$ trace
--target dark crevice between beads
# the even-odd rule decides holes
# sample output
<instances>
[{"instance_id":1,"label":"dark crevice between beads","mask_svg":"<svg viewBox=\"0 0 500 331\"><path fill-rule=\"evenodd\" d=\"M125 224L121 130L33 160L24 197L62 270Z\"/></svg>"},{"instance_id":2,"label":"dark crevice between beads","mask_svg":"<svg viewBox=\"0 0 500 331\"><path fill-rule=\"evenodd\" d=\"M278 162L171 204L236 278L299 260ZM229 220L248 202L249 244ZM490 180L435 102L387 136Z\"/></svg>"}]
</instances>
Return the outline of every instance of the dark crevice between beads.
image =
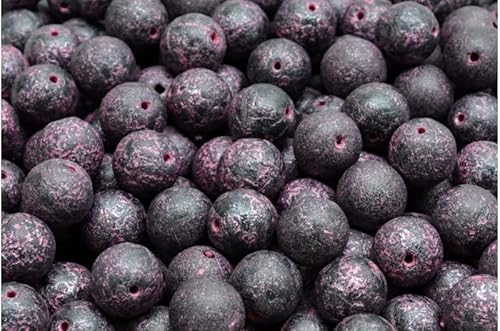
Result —
<instances>
[{"instance_id":1,"label":"dark crevice between beads","mask_svg":"<svg viewBox=\"0 0 500 331\"><path fill-rule=\"evenodd\" d=\"M160 94L161 94L165 92L165 88L160 84L156 84L154 88L157 93Z\"/></svg>"}]
</instances>

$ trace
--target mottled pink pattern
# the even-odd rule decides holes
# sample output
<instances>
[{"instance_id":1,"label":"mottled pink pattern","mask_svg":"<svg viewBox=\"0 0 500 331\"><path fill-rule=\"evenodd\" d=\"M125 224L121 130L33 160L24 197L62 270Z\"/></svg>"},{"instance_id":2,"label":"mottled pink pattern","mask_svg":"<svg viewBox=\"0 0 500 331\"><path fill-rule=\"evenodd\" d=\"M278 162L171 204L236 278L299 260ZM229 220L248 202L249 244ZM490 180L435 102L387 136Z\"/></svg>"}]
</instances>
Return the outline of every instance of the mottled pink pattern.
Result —
<instances>
[{"instance_id":1,"label":"mottled pink pattern","mask_svg":"<svg viewBox=\"0 0 500 331\"><path fill-rule=\"evenodd\" d=\"M278 213L270 200L265 196L253 190L247 189L236 189L225 193L218 197L214 203L209 213L207 222L208 236L214 246L227 256L235 259L239 259L256 250L268 248L274 239L274 233L278 218Z\"/></svg>"},{"instance_id":2,"label":"mottled pink pattern","mask_svg":"<svg viewBox=\"0 0 500 331\"><path fill-rule=\"evenodd\" d=\"M335 260L322 269L316 280L315 287L316 304L321 316L327 320L334 323L339 322L346 317L354 314L365 313L371 313L378 314L383 308L386 302L387 292L387 284L384 275L374 262L366 258L349 256L339 258Z\"/></svg>"},{"instance_id":3,"label":"mottled pink pattern","mask_svg":"<svg viewBox=\"0 0 500 331\"><path fill-rule=\"evenodd\" d=\"M353 120L345 114L326 110L313 113L300 123L295 133L294 140L294 152L299 168L304 175L324 180L329 180L338 178L346 169L357 161L360 152L362 148L362 140L360 131Z\"/></svg>"},{"instance_id":4,"label":"mottled pink pattern","mask_svg":"<svg viewBox=\"0 0 500 331\"><path fill-rule=\"evenodd\" d=\"M248 86L248 81L244 73L235 67L229 65L223 64L216 73L225 81L229 88L232 96L236 95L240 90Z\"/></svg>"},{"instance_id":5,"label":"mottled pink pattern","mask_svg":"<svg viewBox=\"0 0 500 331\"><path fill-rule=\"evenodd\" d=\"M72 262L59 262L54 264L42 281L42 285L39 292L46 301L50 312L52 314L58 309L66 303L78 300L90 300L91 296L90 292L91 274L89 270L83 266Z\"/></svg>"},{"instance_id":6,"label":"mottled pink pattern","mask_svg":"<svg viewBox=\"0 0 500 331\"><path fill-rule=\"evenodd\" d=\"M181 133L175 128L171 126L167 126L163 131L163 132L175 145L179 153L181 164L180 176L187 176L191 174L191 167L193 160L198 148L196 146L192 141Z\"/></svg>"},{"instance_id":7,"label":"mottled pink pattern","mask_svg":"<svg viewBox=\"0 0 500 331\"><path fill-rule=\"evenodd\" d=\"M21 118L27 122L37 127L42 127L52 121L66 117L75 115L80 96L74 80L68 73L59 67L52 64L40 64L29 67L18 76L12 87L11 96L12 106L18 111Z\"/></svg>"},{"instance_id":8,"label":"mottled pink pattern","mask_svg":"<svg viewBox=\"0 0 500 331\"><path fill-rule=\"evenodd\" d=\"M267 39L258 45L248 58L247 71L248 80L252 83L269 83L281 88L293 99L298 98L302 93L312 74L312 65L309 55L303 47L292 41L284 38Z\"/></svg>"},{"instance_id":9,"label":"mottled pink pattern","mask_svg":"<svg viewBox=\"0 0 500 331\"><path fill-rule=\"evenodd\" d=\"M138 82L144 83L155 90L158 94L164 105L166 105L167 93L173 80L173 76L167 71L166 67L162 66L152 66L143 69L139 74L138 78Z\"/></svg>"},{"instance_id":10,"label":"mottled pink pattern","mask_svg":"<svg viewBox=\"0 0 500 331\"><path fill-rule=\"evenodd\" d=\"M497 258L498 260L497 253L497 240L495 240L485 249L481 256L479 263L479 272L485 274L489 274L493 276L497 277Z\"/></svg>"},{"instance_id":11,"label":"mottled pink pattern","mask_svg":"<svg viewBox=\"0 0 500 331\"><path fill-rule=\"evenodd\" d=\"M489 275L475 275L467 278L458 283L450 292L446 300L443 310L444 323L447 329L454 330L471 330L475 329L488 330L495 330L497 326L497 278Z\"/></svg>"},{"instance_id":12,"label":"mottled pink pattern","mask_svg":"<svg viewBox=\"0 0 500 331\"><path fill-rule=\"evenodd\" d=\"M349 237L343 252L342 251L342 256L357 256L364 257L369 259L373 259L373 237L363 232L351 229L349 231Z\"/></svg>"},{"instance_id":13,"label":"mottled pink pattern","mask_svg":"<svg viewBox=\"0 0 500 331\"><path fill-rule=\"evenodd\" d=\"M231 138L226 136L220 136L209 141L202 145L194 156L191 175L194 181L206 195L213 199L214 199L221 193L219 188L217 186L217 170L222 156L229 147L233 143Z\"/></svg>"},{"instance_id":14,"label":"mottled pink pattern","mask_svg":"<svg viewBox=\"0 0 500 331\"><path fill-rule=\"evenodd\" d=\"M285 254L299 264L305 266L312 266L321 267L328 263L341 254L344 249L348 239L348 232L349 228L347 218L344 213L338 205L332 201L326 200L320 197L310 196L305 195L299 198L284 211L282 212L278 222L276 233L279 247Z\"/></svg>"},{"instance_id":15,"label":"mottled pink pattern","mask_svg":"<svg viewBox=\"0 0 500 331\"><path fill-rule=\"evenodd\" d=\"M449 291L462 280L476 273L476 270L471 266L457 262L451 261L444 261L438 270L435 277L424 286L422 293L426 296L430 298L442 308L444 308L444 304Z\"/></svg>"},{"instance_id":16,"label":"mottled pink pattern","mask_svg":"<svg viewBox=\"0 0 500 331\"><path fill-rule=\"evenodd\" d=\"M107 190L97 193L94 197L94 202L92 207L87 216L84 220L80 231L85 245L91 252L98 254L107 248L122 242L133 242L140 243L145 239L146 223L145 225L146 212L141 202L131 194L118 190Z\"/></svg>"},{"instance_id":17,"label":"mottled pink pattern","mask_svg":"<svg viewBox=\"0 0 500 331\"><path fill-rule=\"evenodd\" d=\"M457 141L465 145L475 141L485 140L492 141L497 141L497 120L498 116L497 103L497 98L487 93L481 92L466 95L455 102L449 113L447 122L448 126L455 136Z\"/></svg>"},{"instance_id":18,"label":"mottled pink pattern","mask_svg":"<svg viewBox=\"0 0 500 331\"><path fill-rule=\"evenodd\" d=\"M39 217L50 225L56 227L66 227L80 222L86 215L92 206L93 196L92 182L89 176L85 170L77 164L69 160L57 159L50 159L39 164L32 169L27 175L23 185L22 195L21 210Z\"/></svg>"},{"instance_id":19,"label":"mottled pink pattern","mask_svg":"<svg viewBox=\"0 0 500 331\"><path fill-rule=\"evenodd\" d=\"M389 162L402 176L408 183L417 186L428 186L439 182L447 178L451 175L456 161L457 153L457 147L456 142L452 134L448 128L442 124L430 118L417 118L409 121L400 126L394 133L389 143L389 149L388 158Z\"/></svg>"},{"instance_id":20,"label":"mottled pink pattern","mask_svg":"<svg viewBox=\"0 0 500 331\"><path fill-rule=\"evenodd\" d=\"M199 134L211 132L222 127L226 121L226 109L231 99L231 93L227 84L214 72L210 70L202 68L197 68L188 70L177 76L172 83L167 94L167 106L170 118L178 128L189 132Z\"/></svg>"},{"instance_id":21,"label":"mottled pink pattern","mask_svg":"<svg viewBox=\"0 0 500 331\"><path fill-rule=\"evenodd\" d=\"M238 92L232 100L228 107L227 116L229 130L233 138L237 139L249 137L266 139L275 142L280 141L290 133L295 126L296 121L295 116L296 111L293 102L290 98L282 89L270 84L254 84Z\"/></svg>"},{"instance_id":22,"label":"mottled pink pattern","mask_svg":"<svg viewBox=\"0 0 500 331\"><path fill-rule=\"evenodd\" d=\"M431 331L439 331L443 329L440 326L440 309L438 305L428 298L420 295L405 294L392 299L387 304L381 315L385 318L400 331L422 330Z\"/></svg>"},{"instance_id":23,"label":"mottled pink pattern","mask_svg":"<svg viewBox=\"0 0 500 331\"><path fill-rule=\"evenodd\" d=\"M2 218L2 281L11 281L26 282L32 284L45 275L50 269L55 257L56 249L56 244L54 236L49 227L38 218L34 216L24 213L15 213Z\"/></svg>"},{"instance_id":24,"label":"mottled pink pattern","mask_svg":"<svg viewBox=\"0 0 500 331\"><path fill-rule=\"evenodd\" d=\"M180 161L177 149L171 140L163 134L150 130L142 130L140 131L132 132L120 141L115 150L113 156L113 169L117 180L121 188L134 194L139 197L150 197L171 186L178 176L180 171Z\"/></svg>"},{"instance_id":25,"label":"mottled pink pattern","mask_svg":"<svg viewBox=\"0 0 500 331\"><path fill-rule=\"evenodd\" d=\"M375 45L367 40L357 37L349 35L345 35L336 39L335 43L326 51L321 61L321 67L320 71L322 84L328 93L344 98L357 87L370 82L385 82L387 74L386 63L382 53Z\"/></svg>"},{"instance_id":26,"label":"mottled pink pattern","mask_svg":"<svg viewBox=\"0 0 500 331\"><path fill-rule=\"evenodd\" d=\"M104 24L108 35L119 38L128 44L132 49L142 51L152 51L159 45L161 33L168 22L168 17L166 9L161 1L153 0L113 0L106 10Z\"/></svg>"},{"instance_id":27,"label":"mottled pink pattern","mask_svg":"<svg viewBox=\"0 0 500 331\"><path fill-rule=\"evenodd\" d=\"M183 283L174 295L169 305L170 320L173 330L218 330L237 331L242 329L245 324L245 307L239 293L229 284L221 280L206 278L196 278Z\"/></svg>"},{"instance_id":28,"label":"mottled pink pattern","mask_svg":"<svg viewBox=\"0 0 500 331\"><path fill-rule=\"evenodd\" d=\"M64 69L68 69L69 63L76 48L80 42L76 35L68 28L60 24L52 24L48 25L45 25L34 31L25 43L24 53L31 65L49 63L59 66Z\"/></svg>"},{"instance_id":29,"label":"mottled pink pattern","mask_svg":"<svg viewBox=\"0 0 500 331\"><path fill-rule=\"evenodd\" d=\"M336 200L343 209L348 217L351 225L362 230L373 232L377 230L382 224L395 217L400 216L404 213L407 201L407 189L404 181L397 171L385 162L370 160L362 162L358 162L346 170L338 182L336 196Z\"/></svg>"},{"instance_id":30,"label":"mottled pink pattern","mask_svg":"<svg viewBox=\"0 0 500 331\"><path fill-rule=\"evenodd\" d=\"M1 69L2 75L1 79L2 85L2 98L10 98L10 90L13 83L17 76L24 70L29 66L27 60L21 51L15 47L7 44L1 46Z\"/></svg>"},{"instance_id":31,"label":"mottled pink pattern","mask_svg":"<svg viewBox=\"0 0 500 331\"><path fill-rule=\"evenodd\" d=\"M233 268L231 264L222 254L212 247L208 246L193 246L182 251L174 257L170 263L166 274L167 292L169 296L173 295L180 285L189 280L195 278L201 278L208 277L213 279L228 280Z\"/></svg>"},{"instance_id":32,"label":"mottled pink pattern","mask_svg":"<svg viewBox=\"0 0 500 331\"><path fill-rule=\"evenodd\" d=\"M49 325L50 317L46 304L42 297L31 287L24 284L13 282L2 283L1 295L2 317L2 329L6 330L47 330Z\"/></svg>"},{"instance_id":33,"label":"mottled pink pattern","mask_svg":"<svg viewBox=\"0 0 500 331\"><path fill-rule=\"evenodd\" d=\"M50 331L62 331L66 326L66 330L77 331L87 331L91 330L108 331L115 331L115 329L111 323L103 313L92 303L88 301L79 300L68 303L58 309L53 315L50 324Z\"/></svg>"},{"instance_id":34,"label":"mottled pink pattern","mask_svg":"<svg viewBox=\"0 0 500 331\"><path fill-rule=\"evenodd\" d=\"M429 222L424 219L410 216L402 216L393 219L382 226L375 235L373 249L375 259L387 278L391 280L396 286L404 288L411 288L423 285L433 278L440 266L443 260L443 245L438 232Z\"/></svg>"},{"instance_id":35,"label":"mottled pink pattern","mask_svg":"<svg viewBox=\"0 0 500 331\"><path fill-rule=\"evenodd\" d=\"M245 138L237 141L230 146L224 153L219 164L217 174L217 183L220 190L229 191L238 188L246 188L253 189L271 198L275 196L280 191L284 184L284 179L283 172L284 166L282 157L280 152L273 144L266 140L254 138Z\"/></svg>"},{"instance_id":36,"label":"mottled pink pattern","mask_svg":"<svg viewBox=\"0 0 500 331\"><path fill-rule=\"evenodd\" d=\"M300 178L287 183L281 192L277 201L277 208L280 210L284 210L295 203L300 197L309 196L325 199L333 201L335 197L335 193L333 189L327 185L317 180L310 178Z\"/></svg>"},{"instance_id":37,"label":"mottled pink pattern","mask_svg":"<svg viewBox=\"0 0 500 331\"><path fill-rule=\"evenodd\" d=\"M128 134L132 132L147 129L154 130L160 132L166 127L167 117L167 112L164 104L156 92L144 83L129 82L118 85L109 91L102 100L99 109L98 118L106 138L113 144L117 143Z\"/></svg>"},{"instance_id":38,"label":"mottled pink pattern","mask_svg":"<svg viewBox=\"0 0 500 331\"><path fill-rule=\"evenodd\" d=\"M302 281L300 272L294 263L284 255L273 251L261 250L250 254L243 258L235 268L230 278L229 283L235 287L241 295L245 304L247 320L260 326L267 325L273 325L285 321L295 309L301 297L302 291Z\"/></svg>"},{"instance_id":39,"label":"mottled pink pattern","mask_svg":"<svg viewBox=\"0 0 500 331\"><path fill-rule=\"evenodd\" d=\"M334 42L337 23L336 11L328 0L302 1L304 0L286 0L279 8L273 20L273 31L278 37L290 39L296 42L307 49L314 50L324 49Z\"/></svg>"},{"instance_id":40,"label":"mottled pink pattern","mask_svg":"<svg viewBox=\"0 0 500 331\"><path fill-rule=\"evenodd\" d=\"M453 252L455 256L464 257L479 257L482 252L497 236L497 200L495 196L488 191L475 185L464 184L453 188L440 197L432 215L433 224L437 228L446 248Z\"/></svg>"},{"instance_id":41,"label":"mottled pink pattern","mask_svg":"<svg viewBox=\"0 0 500 331\"><path fill-rule=\"evenodd\" d=\"M227 43L227 50L226 59L231 62L244 61L251 51L257 47L261 42L265 41L269 32L269 19L261 8L257 5L248 1L232 0L228 0L219 5L215 10L213 14L213 18L221 27L225 34Z\"/></svg>"},{"instance_id":42,"label":"mottled pink pattern","mask_svg":"<svg viewBox=\"0 0 500 331\"><path fill-rule=\"evenodd\" d=\"M221 27L212 18L202 14L196 13L190 13L174 19L166 28L161 37L160 46L160 50L162 58L169 71L177 74L193 68L201 67L213 70L217 70L224 58L226 52L227 46L225 35Z\"/></svg>"},{"instance_id":43,"label":"mottled pink pattern","mask_svg":"<svg viewBox=\"0 0 500 331\"><path fill-rule=\"evenodd\" d=\"M379 331L397 331L397 329L386 320L378 315L374 314L364 313L366 314L355 314L345 318L337 325L335 331L358 331L362 330Z\"/></svg>"},{"instance_id":44,"label":"mottled pink pattern","mask_svg":"<svg viewBox=\"0 0 500 331\"><path fill-rule=\"evenodd\" d=\"M51 14L64 20L72 17L79 16L92 20L98 20L102 18L111 0L48 0L48 6ZM61 6L64 2L67 6Z\"/></svg>"},{"instance_id":45,"label":"mottled pink pattern","mask_svg":"<svg viewBox=\"0 0 500 331\"><path fill-rule=\"evenodd\" d=\"M7 160L1 160L1 180L2 202L2 210L9 212L14 212L18 211L21 199L22 184L25 178L24 172L14 163Z\"/></svg>"},{"instance_id":46,"label":"mottled pink pattern","mask_svg":"<svg viewBox=\"0 0 500 331\"><path fill-rule=\"evenodd\" d=\"M477 141L465 146L458 154L456 166L454 172L454 177L457 184L474 184L488 190L492 193L496 195L497 191L498 161L497 153L498 147L496 143L487 141Z\"/></svg>"},{"instance_id":47,"label":"mottled pink pattern","mask_svg":"<svg viewBox=\"0 0 500 331\"><path fill-rule=\"evenodd\" d=\"M112 316L129 318L137 316L146 312L159 301L163 293L165 282L161 266L157 259L146 247L132 243L121 243L107 249L98 256L92 267L92 278L91 293L96 303L103 311Z\"/></svg>"},{"instance_id":48,"label":"mottled pink pattern","mask_svg":"<svg viewBox=\"0 0 500 331\"><path fill-rule=\"evenodd\" d=\"M375 33L376 27L381 15L393 4L389 1L385 0L357 0L351 2L339 24L340 30L345 34L350 34L361 37L375 43Z\"/></svg>"},{"instance_id":49,"label":"mottled pink pattern","mask_svg":"<svg viewBox=\"0 0 500 331\"><path fill-rule=\"evenodd\" d=\"M95 176L101 164L104 153L104 148L102 140L92 126L87 122L76 117L69 117L49 123L47 126L30 137L26 144L24 156L24 165L26 169L30 170L35 166L49 159L58 158L75 162L83 168L91 177Z\"/></svg>"},{"instance_id":50,"label":"mottled pink pattern","mask_svg":"<svg viewBox=\"0 0 500 331\"><path fill-rule=\"evenodd\" d=\"M84 42L76 49L70 63L69 69L73 77L82 91L97 97L102 97L115 86L125 82L135 80L137 72L136 62L133 54L130 48L122 41L114 37L100 36Z\"/></svg>"},{"instance_id":51,"label":"mottled pink pattern","mask_svg":"<svg viewBox=\"0 0 500 331\"><path fill-rule=\"evenodd\" d=\"M200 191L194 188L175 186L163 191L156 196L149 206L146 225L147 234L150 241L156 249L159 255L164 261L168 261L182 250L199 243L207 237L207 219L211 204L210 200Z\"/></svg>"},{"instance_id":52,"label":"mottled pink pattern","mask_svg":"<svg viewBox=\"0 0 500 331\"><path fill-rule=\"evenodd\" d=\"M21 50L23 49L26 41L32 32L38 28L43 23L36 13L24 8L5 12L2 16L2 34L1 41L2 45L11 44Z\"/></svg>"}]
</instances>

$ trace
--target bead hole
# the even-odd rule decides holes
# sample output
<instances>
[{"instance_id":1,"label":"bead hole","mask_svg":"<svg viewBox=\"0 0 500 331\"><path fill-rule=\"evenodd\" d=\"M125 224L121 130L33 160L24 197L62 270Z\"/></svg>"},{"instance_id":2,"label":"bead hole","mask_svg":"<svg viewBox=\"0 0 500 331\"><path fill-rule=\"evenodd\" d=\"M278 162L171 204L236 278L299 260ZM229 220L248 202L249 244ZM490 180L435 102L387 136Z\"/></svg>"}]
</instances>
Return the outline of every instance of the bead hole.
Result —
<instances>
[{"instance_id":1,"label":"bead hole","mask_svg":"<svg viewBox=\"0 0 500 331\"><path fill-rule=\"evenodd\" d=\"M160 94L164 93L166 89L160 84L156 84L154 88L156 92Z\"/></svg>"},{"instance_id":2,"label":"bead hole","mask_svg":"<svg viewBox=\"0 0 500 331\"><path fill-rule=\"evenodd\" d=\"M438 28L435 26L433 26L431 31L432 35L436 37L438 33Z\"/></svg>"},{"instance_id":3,"label":"bead hole","mask_svg":"<svg viewBox=\"0 0 500 331\"><path fill-rule=\"evenodd\" d=\"M335 146L338 148L342 148L344 147L346 142L346 138L341 135L340 135L335 138Z\"/></svg>"},{"instance_id":4,"label":"bead hole","mask_svg":"<svg viewBox=\"0 0 500 331\"><path fill-rule=\"evenodd\" d=\"M69 323L67 321L63 321L59 326L59 331L65 331L69 330Z\"/></svg>"},{"instance_id":5,"label":"bead hole","mask_svg":"<svg viewBox=\"0 0 500 331\"><path fill-rule=\"evenodd\" d=\"M291 107L287 107L285 110L285 117L289 119L292 119L294 115L294 112L292 108Z\"/></svg>"},{"instance_id":6,"label":"bead hole","mask_svg":"<svg viewBox=\"0 0 500 331\"><path fill-rule=\"evenodd\" d=\"M456 118L458 122L463 122L465 119L465 115L461 113L459 113Z\"/></svg>"},{"instance_id":7,"label":"bead hole","mask_svg":"<svg viewBox=\"0 0 500 331\"><path fill-rule=\"evenodd\" d=\"M470 63L474 63L478 62L480 58L479 54L475 52L470 52L472 53L469 53L468 59Z\"/></svg>"},{"instance_id":8,"label":"bead hole","mask_svg":"<svg viewBox=\"0 0 500 331\"><path fill-rule=\"evenodd\" d=\"M166 163L168 163L172 162L173 158L173 156L169 153L165 153L167 154L164 154L163 158Z\"/></svg>"},{"instance_id":9,"label":"bead hole","mask_svg":"<svg viewBox=\"0 0 500 331\"><path fill-rule=\"evenodd\" d=\"M137 294L139 292L139 288L135 285L134 285L129 288L129 292L132 294Z\"/></svg>"},{"instance_id":10,"label":"bead hole","mask_svg":"<svg viewBox=\"0 0 500 331\"><path fill-rule=\"evenodd\" d=\"M152 27L151 29L150 27L149 34L150 36L154 37L158 36L159 32L159 29L156 27Z\"/></svg>"},{"instance_id":11,"label":"bead hole","mask_svg":"<svg viewBox=\"0 0 500 331\"><path fill-rule=\"evenodd\" d=\"M55 31L51 31L50 35L51 33L51 36L58 36L59 35L58 31L54 30Z\"/></svg>"},{"instance_id":12,"label":"bead hole","mask_svg":"<svg viewBox=\"0 0 500 331\"><path fill-rule=\"evenodd\" d=\"M365 16L363 12L358 12L357 14L357 18L358 20L362 20L364 17Z\"/></svg>"},{"instance_id":13,"label":"bead hole","mask_svg":"<svg viewBox=\"0 0 500 331\"><path fill-rule=\"evenodd\" d=\"M419 133L417 134L422 134L426 132L426 129L424 128L418 128L417 132Z\"/></svg>"},{"instance_id":14,"label":"bead hole","mask_svg":"<svg viewBox=\"0 0 500 331\"><path fill-rule=\"evenodd\" d=\"M326 105L326 101L322 100L321 99L318 103L318 106L325 106Z\"/></svg>"},{"instance_id":15,"label":"bead hole","mask_svg":"<svg viewBox=\"0 0 500 331\"><path fill-rule=\"evenodd\" d=\"M1 171L1 178L4 179L7 177L6 173L3 171Z\"/></svg>"},{"instance_id":16,"label":"bead hole","mask_svg":"<svg viewBox=\"0 0 500 331\"><path fill-rule=\"evenodd\" d=\"M203 254L207 257L210 258L214 258L215 256L213 252L209 250L205 250Z\"/></svg>"},{"instance_id":17,"label":"bead hole","mask_svg":"<svg viewBox=\"0 0 500 331\"><path fill-rule=\"evenodd\" d=\"M72 172L76 172L76 168L72 166L67 166L68 169Z\"/></svg>"},{"instance_id":18,"label":"bead hole","mask_svg":"<svg viewBox=\"0 0 500 331\"><path fill-rule=\"evenodd\" d=\"M220 230L221 225L219 220L218 219L214 219L211 224L212 231L215 232L219 232Z\"/></svg>"},{"instance_id":19,"label":"bead hole","mask_svg":"<svg viewBox=\"0 0 500 331\"><path fill-rule=\"evenodd\" d=\"M411 253L406 253L403 259L403 263L407 266L413 266L415 263L415 256Z\"/></svg>"},{"instance_id":20,"label":"bead hole","mask_svg":"<svg viewBox=\"0 0 500 331\"><path fill-rule=\"evenodd\" d=\"M8 291L6 295L7 295L8 298L12 298L16 297L17 293L14 291Z\"/></svg>"},{"instance_id":21,"label":"bead hole","mask_svg":"<svg viewBox=\"0 0 500 331\"><path fill-rule=\"evenodd\" d=\"M50 76L49 79L52 83L57 83L58 81L58 77L56 76Z\"/></svg>"},{"instance_id":22,"label":"bead hole","mask_svg":"<svg viewBox=\"0 0 500 331\"><path fill-rule=\"evenodd\" d=\"M313 12L317 10L317 5L313 3L309 4L308 7L309 11Z\"/></svg>"},{"instance_id":23,"label":"bead hole","mask_svg":"<svg viewBox=\"0 0 500 331\"><path fill-rule=\"evenodd\" d=\"M219 41L219 37L217 33L215 32L211 32L210 35L210 40L214 43L218 43Z\"/></svg>"},{"instance_id":24,"label":"bead hole","mask_svg":"<svg viewBox=\"0 0 500 331\"><path fill-rule=\"evenodd\" d=\"M279 71L281 68L282 67L280 62L278 61L274 63L273 68L277 71Z\"/></svg>"},{"instance_id":25,"label":"bead hole","mask_svg":"<svg viewBox=\"0 0 500 331\"><path fill-rule=\"evenodd\" d=\"M141 107L143 110L147 110L149 108L150 104L150 103L146 101L142 101L144 102L141 102Z\"/></svg>"}]
</instances>

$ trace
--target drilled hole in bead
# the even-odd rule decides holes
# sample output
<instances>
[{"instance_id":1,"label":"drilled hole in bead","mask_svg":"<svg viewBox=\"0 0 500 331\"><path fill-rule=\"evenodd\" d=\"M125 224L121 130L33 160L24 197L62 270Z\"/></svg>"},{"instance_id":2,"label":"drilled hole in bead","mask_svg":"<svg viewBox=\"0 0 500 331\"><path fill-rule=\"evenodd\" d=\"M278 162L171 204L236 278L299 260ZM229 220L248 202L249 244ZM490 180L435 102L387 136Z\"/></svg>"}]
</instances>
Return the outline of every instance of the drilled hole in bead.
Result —
<instances>
[{"instance_id":1,"label":"drilled hole in bead","mask_svg":"<svg viewBox=\"0 0 500 331\"><path fill-rule=\"evenodd\" d=\"M318 101L317 105L318 103L318 107L319 105L321 107L326 105L326 101L325 100L322 100Z\"/></svg>"},{"instance_id":2,"label":"drilled hole in bead","mask_svg":"<svg viewBox=\"0 0 500 331\"><path fill-rule=\"evenodd\" d=\"M160 84L156 84L154 88L157 93L160 94L164 93L166 89Z\"/></svg>"},{"instance_id":3,"label":"drilled hole in bead","mask_svg":"<svg viewBox=\"0 0 500 331\"><path fill-rule=\"evenodd\" d=\"M213 221L211 223L211 228L212 232L215 232L216 233L220 231L220 227L221 227L220 221L217 219L213 219Z\"/></svg>"},{"instance_id":4,"label":"drilled hole in bead","mask_svg":"<svg viewBox=\"0 0 500 331\"><path fill-rule=\"evenodd\" d=\"M150 104L150 103L146 101L142 101L144 102L141 102L141 107L143 110L147 110L149 108Z\"/></svg>"},{"instance_id":5,"label":"drilled hole in bead","mask_svg":"<svg viewBox=\"0 0 500 331\"><path fill-rule=\"evenodd\" d=\"M157 37L159 34L159 29L156 27L152 27L151 29L150 27L149 34L152 37Z\"/></svg>"},{"instance_id":6,"label":"drilled hole in bead","mask_svg":"<svg viewBox=\"0 0 500 331\"><path fill-rule=\"evenodd\" d=\"M59 331L65 331L69 330L69 323L67 321L63 321L59 326Z\"/></svg>"},{"instance_id":7,"label":"drilled hole in bead","mask_svg":"<svg viewBox=\"0 0 500 331\"><path fill-rule=\"evenodd\" d=\"M6 173L3 171L1 171L1 178L4 179L7 177Z\"/></svg>"},{"instance_id":8,"label":"drilled hole in bead","mask_svg":"<svg viewBox=\"0 0 500 331\"><path fill-rule=\"evenodd\" d=\"M213 252L209 250L205 250L203 254L207 257L210 258L214 258L215 256Z\"/></svg>"},{"instance_id":9,"label":"drilled hole in bead","mask_svg":"<svg viewBox=\"0 0 500 331\"><path fill-rule=\"evenodd\" d=\"M172 163L174 158L173 157L170 153L165 153L163 157L164 161L167 163Z\"/></svg>"},{"instance_id":10,"label":"drilled hole in bead","mask_svg":"<svg viewBox=\"0 0 500 331\"><path fill-rule=\"evenodd\" d=\"M317 10L317 5L314 3L310 3L308 6L309 11L313 12Z\"/></svg>"},{"instance_id":11,"label":"drilled hole in bead","mask_svg":"<svg viewBox=\"0 0 500 331\"><path fill-rule=\"evenodd\" d=\"M219 43L219 37L217 33L215 32L211 32L210 35L210 40L214 43Z\"/></svg>"},{"instance_id":12,"label":"drilled hole in bead","mask_svg":"<svg viewBox=\"0 0 500 331\"><path fill-rule=\"evenodd\" d=\"M346 138L341 135L340 135L335 138L335 146L338 148L342 148L344 147L346 142Z\"/></svg>"},{"instance_id":13,"label":"drilled hole in bead","mask_svg":"<svg viewBox=\"0 0 500 331\"><path fill-rule=\"evenodd\" d=\"M51 31L50 35L51 33L51 36L58 36L59 34L59 32L55 30Z\"/></svg>"},{"instance_id":14,"label":"drilled hole in bead","mask_svg":"<svg viewBox=\"0 0 500 331\"><path fill-rule=\"evenodd\" d=\"M69 9L69 4L66 2L61 2L59 6L61 12L64 13L68 13L70 8Z\"/></svg>"},{"instance_id":15,"label":"drilled hole in bead","mask_svg":"<svg viewBox=\"0 0 500 331\"><path fill-rule=\"evenodd\" d=\"M415 265L415 256L411 253L406 253L403 259L403 263L407 266L409 267Z\"/></svg>"},{"instance_id":16,"label":"drilled hole in bead","mask_svg":"<svg viewBox=\"0 0 500 331\"><path fill-rule=\"evenodd\" d=\"M456 121L460 123L464 121L465 119L465 115L462 113L458 113L456 117Z\"/></svg>"},{"instance_id":17,"label":"drilled hole in bead","mask_svg":"<svg viewBox=\"0 0 500 331\"><path fill-rule=\"evenodd\" d=\"M54 76L50 76L49 78L50 82L55 83L59 82L58 81L58 77L53 75Z\"/></svg>"},{"instance_id":18,"label":"drilled hole in bead","mask_svg":"<svg viewBox=\"0 0 500 331\"><path fill-rule=\"evenodd\" d=\"M470 63L474 63L478 62L480 58L479 54L475 52L472 52L468 54L468 62Z\"/></svg>"},{"instance_id":19,"label":"drilled hole in bead","mask_svg":"<svg viewBox=\"0 0 500 331\"><path fill-rule=\"evenodd\" d=\"M8 291L6 295L8 298L12 298L16 297L17 293L14 291Z\"/></svg>"},{"instance_id":20,"label":"drilled hole in bead","mask_svg":"<svg viewBox=\"0 0 500 331\"><path fill-rule=\"evenodd\" d=\"M439 35L439 31L437 27L437 26L433 26L431 32L434 37L437 37L438 33Z\"/></svg>"},{"instance_id":21,"label":"drilled hole in bead","mask_svg":"<svg viewBox=\"0 0 500 331\"><path fill-rule=\"evenodd\" d=\"M364 17L365 16L363 12L358 12L356 16L358 20L362 20Z\"/></svg>"},{"instance_id":22,"label":"drilled hole in bead","mask_svg":"<svg viewBox=\"0 0 500 331\"><path fill-rule=\"evenodd\" d=\"M139 293L139 289L138 286L134 285L130 287L129 290L130 294L133 294L134 295Z\"/></svg>"},{"instance_id":23,"label":"drilled hole in bead","mask_svg":"<svg viewBox=\"0 0 500 331\"><path fill-rule=\"evenodd\" d=\"M285 110L285 117L288 119L293 119L294 115L294 112L292 108L291 107L287 107Z\"/></svg>"},{"instance_id":24,"label":"drilled hole in bead","mask_svg":"<svg viewBox=\"0 0 500 331\"><path fill-rule=\"evenodd\" d=\"M274 70L278 71L280 70L282 66L281 67L281 62L278 61L274 63L273 66Z\"/></svg>"},{"instance_id":25,"label":"drilled hole in bead","mask_svg":"<svg viewBox=\"0 0 500 331\"><path fill-rule=\"evenodd\" d=\"M418 134L422 134L426 132L426 129L424 128L418 128L417 130Z\"/></svg>"},{"instance_id":26,"label":"drilled hole in bead","mask_svg":"<svg viewBox=\"0 0 500 331\"><path fill-rule=\"evenodd\" d=\"M70 165L66 167L72 172L76 172L76 168Z\"/></svg>"}]
</instances>

